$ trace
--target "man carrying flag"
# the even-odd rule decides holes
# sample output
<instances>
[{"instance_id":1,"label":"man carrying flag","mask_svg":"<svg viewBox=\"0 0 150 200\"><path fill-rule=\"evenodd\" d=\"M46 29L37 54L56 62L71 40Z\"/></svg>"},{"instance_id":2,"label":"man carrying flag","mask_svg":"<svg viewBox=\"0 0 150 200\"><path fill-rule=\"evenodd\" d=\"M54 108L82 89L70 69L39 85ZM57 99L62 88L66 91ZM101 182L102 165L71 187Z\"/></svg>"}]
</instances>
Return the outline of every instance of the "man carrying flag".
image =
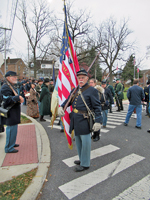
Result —
<instances>
[{"instance_id":1,"label":"man carrying flag","mask_svg":"<svg viewBox=\"0 0 150 200\"><path fill-rule=\"evenodd\" d=\"M94 131L98 131L101 127L102 120L101 113L101 108L97 90L94 88L89 86L87 82L88 78L87 72L84 70L79 71L79 67L77 57L73 47L73 42L72 44L71 36L68 29L67 22L66 10L66 6L64 5L65 18L64 29L62 44L60 61L60 65L58 77L58 88L59 104L60 106L58 110L58 114L62 119L65 133L67 137L69 146L71 149L72 145L71 135L73 130L75 131L75 139L79 157L79 160L75 161L75 164L80 165L74 169L78 172L88 169L90 165L91 138L91 136L88 121L88 115L86 106L81 97L81 92L89 108L95 111L95 123L93 127ZM66 111L64 108L69 99L71 94L74 90L76 91L68 105ZM79 83L79 87L75 87L78 85Z\"/></svg>"},{"instance_id":2,"label":"man carrying flag","mask_svg":"<svg viewBox=\"0 0 150 200\"><path fill-rule=\"evenodd\" d=\"M59 106L67 99L72 89L76 87L77 85L78 84L76 74L78 70L79 72L79 66L75 50L74 49L70 33L68 29L66 11L66 7L64 4L64 11L65 15L64 28L63 34L62 41L60 56L60 63L58 77L58 90ZM72 110L72 107L68 107L65 112L65 116L61 118L64 127L64 131L68 141L68 145L71 150L72 148L72 135L73 134L69 133L70 121L69 114Z\"/></svg>"}]
</instances>

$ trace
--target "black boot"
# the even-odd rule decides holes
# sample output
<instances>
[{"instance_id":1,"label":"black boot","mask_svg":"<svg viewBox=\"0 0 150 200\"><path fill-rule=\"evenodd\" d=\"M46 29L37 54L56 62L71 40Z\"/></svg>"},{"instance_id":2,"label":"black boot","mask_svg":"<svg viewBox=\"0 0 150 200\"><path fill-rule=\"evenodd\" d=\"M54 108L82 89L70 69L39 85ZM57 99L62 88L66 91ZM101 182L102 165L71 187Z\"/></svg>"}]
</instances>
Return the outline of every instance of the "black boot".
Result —
<instances>
[{"instance_id":1,"label":"black boot","mask_svg":"<svg viewBox=\"0 0 150 200\"><path fill-rule=\"evenodd\" d=\"M94 137L93 142L98 142L96 141L100 140L100 131L94 132L95 134L95 139Z\"/></svg>"},{"instance_id":2,"label":"black boot","mask_svg":"<svg viewBox=\"0 0 150 200\"><path fill-rule=\"evenodd\" d=\"M40 121L46 121L45 118L44 120L42 114L40 117Z\"/></svg>"}]
</instances>

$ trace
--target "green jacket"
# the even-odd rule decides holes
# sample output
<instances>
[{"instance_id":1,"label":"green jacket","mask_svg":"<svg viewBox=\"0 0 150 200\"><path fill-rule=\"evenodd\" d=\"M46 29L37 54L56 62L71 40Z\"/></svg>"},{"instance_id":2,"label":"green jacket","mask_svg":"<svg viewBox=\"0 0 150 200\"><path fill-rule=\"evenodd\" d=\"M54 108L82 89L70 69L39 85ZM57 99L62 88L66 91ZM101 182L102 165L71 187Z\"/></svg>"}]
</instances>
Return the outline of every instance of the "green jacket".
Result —
<instances>
[{"instance_id":1,"label":"green jacket","mask_svg":"<svg viewBox=\"0 0 150 200\"><path fill-rule=\"evenodd\" d=\"M43 83L41 87L42 88L39 101L41 102L40 107L40 115L50 115L51 111L50 113L51 106L50 104L51 100L50 93L48 89L48 86Z\"/></svg>"},{"instance_id":2,"label":"green jacket","mask_svg":"<svg viewBox=\"0 0 150 200\"><path fill-rule=\"evenodd\" d=\"M116 87L115 91L116 95L117 93L118 99L124 99L123 89L123 85L119 82Z\"/></svg>"},{"instance_id":3,"label":"green jacket","mask_svg":"<svg viewBox=\"0 0 150 200\"><path fill-rule=\"evenodd\" d=\"M115 92L113 86L111 85L107 85L107 88L109 88L113 97L115 96Z\"/></svg>"}]
</instances>

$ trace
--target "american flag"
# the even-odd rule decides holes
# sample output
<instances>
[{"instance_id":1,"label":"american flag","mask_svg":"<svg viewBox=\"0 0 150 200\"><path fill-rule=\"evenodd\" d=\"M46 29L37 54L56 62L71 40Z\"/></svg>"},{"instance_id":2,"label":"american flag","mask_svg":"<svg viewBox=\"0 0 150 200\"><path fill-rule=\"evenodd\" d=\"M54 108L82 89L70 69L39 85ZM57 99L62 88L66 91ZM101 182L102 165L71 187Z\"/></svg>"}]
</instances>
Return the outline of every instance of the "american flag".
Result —
<instances>
[{"instance_id":1,"label":"american flag","mask_svg":"<svg viewBox=\"0 0 150 200\"><path fill-rule=\"evenodd\" d=\"M67 99L72 89L76 87L78 84L77 79L76 72L79 71L79 66L78 61L71 37L68 27L67 22L66 6L64 4L65 19L64 24L64 28L62 40L61 50L60 59L60 63L58 77L58 92L59 102L59 106ZM71 106L67 108L65 112L65 115L62 119L64 127L64 130L68 141L68 145L71 150L73 146L72 143L72 134L69 133L70 121L69 114L72 110L72 108Z\"/></svg>"}]
</instances>

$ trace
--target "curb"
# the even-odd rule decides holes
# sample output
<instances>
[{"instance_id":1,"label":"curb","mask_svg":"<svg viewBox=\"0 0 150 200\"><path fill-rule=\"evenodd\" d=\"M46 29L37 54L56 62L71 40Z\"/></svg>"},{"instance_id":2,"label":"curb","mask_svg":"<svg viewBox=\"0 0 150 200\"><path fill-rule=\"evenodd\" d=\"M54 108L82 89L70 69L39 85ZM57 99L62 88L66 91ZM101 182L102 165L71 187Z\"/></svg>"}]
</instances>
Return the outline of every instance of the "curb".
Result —
<instances>
[{"instance_id":1,"label":"curb","mask_svg":"<svg viewBox=\"0 0 150 200\"><path fill-rule=\"evenodd\" d=\"M36 174L31 183L20 198L20 200L28 200L26 199L34 200L36 199L44 183L50 166L51 156L50 144L49 139L45 130L41 124L31 117L28 116L24 113L20 113L30 119L35 125L37 142L38 154L38 160L39 160L37 173Z\"/></svg>"}]
</instances>

